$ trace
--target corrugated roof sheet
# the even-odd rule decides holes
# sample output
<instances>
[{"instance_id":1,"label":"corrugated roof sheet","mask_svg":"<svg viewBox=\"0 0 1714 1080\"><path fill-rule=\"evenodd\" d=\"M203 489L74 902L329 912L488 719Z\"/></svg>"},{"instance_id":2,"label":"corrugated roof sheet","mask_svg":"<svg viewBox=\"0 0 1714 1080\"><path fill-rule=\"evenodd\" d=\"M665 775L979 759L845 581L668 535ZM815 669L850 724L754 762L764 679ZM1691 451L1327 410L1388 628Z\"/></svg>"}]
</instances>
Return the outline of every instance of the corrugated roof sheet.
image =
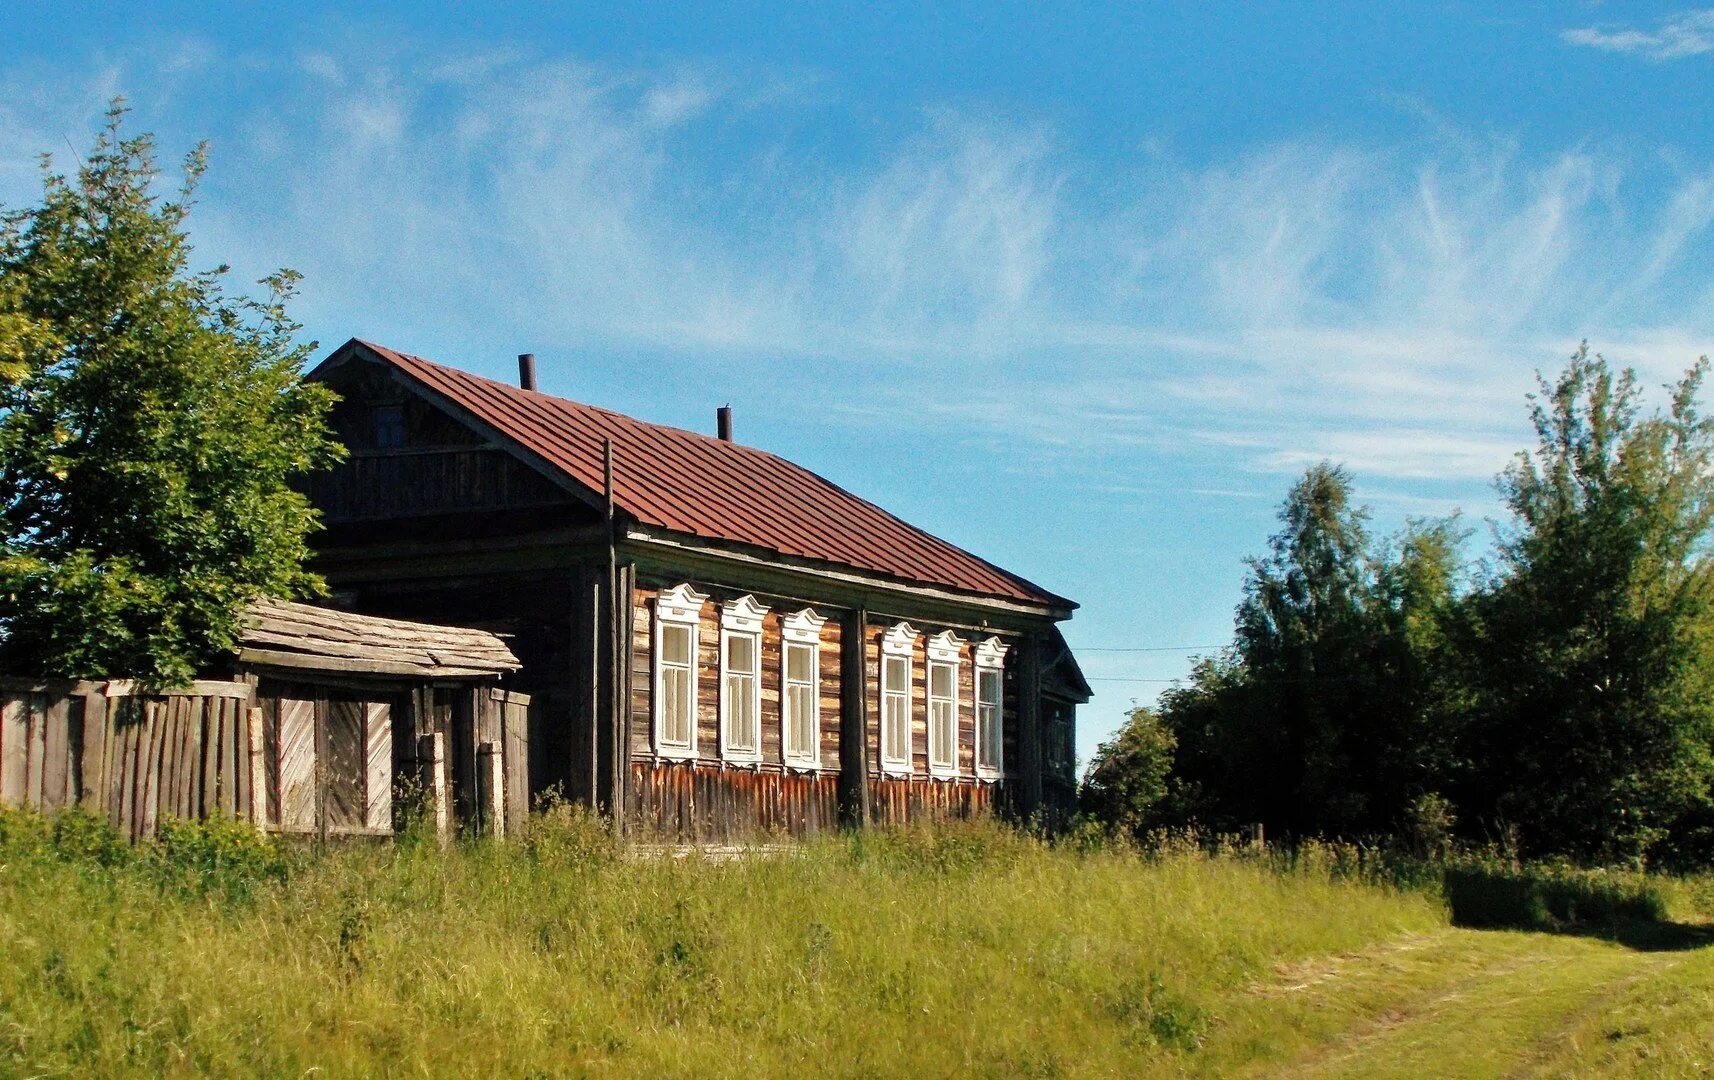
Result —
<instances>
[{"instance_id":1,"label":"corrugated roof sheet","mask_svg":"<svg viewBox=\"0 0 1714 1080\"><path fill-rule=\"evenodd\" d=\"M737 543L787 555L879 573L906 582L1031 603L1068 607L1072 603L953 545L916 528L808 470L765 451L501 383L368 342L359 342L381 359L519 443L591 491L603 491L603 439L612 439L615 459L615 504L639 523L691 536Z\"/></svg>"}]
</instances>

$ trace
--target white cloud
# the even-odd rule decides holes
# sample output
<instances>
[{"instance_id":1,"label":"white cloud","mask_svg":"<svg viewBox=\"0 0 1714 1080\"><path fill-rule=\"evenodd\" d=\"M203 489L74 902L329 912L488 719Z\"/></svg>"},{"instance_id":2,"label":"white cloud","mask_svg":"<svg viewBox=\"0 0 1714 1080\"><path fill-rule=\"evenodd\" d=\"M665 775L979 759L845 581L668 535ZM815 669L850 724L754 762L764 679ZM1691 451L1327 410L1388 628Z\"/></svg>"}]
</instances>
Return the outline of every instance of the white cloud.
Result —
<instances>
[{"instance_id":1,"label":"white cloud","mask_svg":"<svg viewBox=\"0 0 1714 1080\"><path fill-rule=\"evenodd\" d=\"M1154 152L1129 160L1088 160L1053 127L974 108L936 108L835 155L795 137L808 86L828 110L827 88L803 73L618 70L498 49L463 57L305 55L271 69L268 103L231 117L214 113L188 86L176 100L164 90L140 121L186 143L216 125L215 170L196 219L200 241L255 274L282 263L306 272L305 319L318 328L401 337L606 346L759 367L785 357L838 367L841 401L817 401L826 379L792 384L793 401L859 424L907 425L955 444L1028 447L1030 468L1066 470L1108 486L1149 462L1219 454L1236 472L1272 476L1333 456L1379 484L1458 484L1479 491L1520 437L1532 369L1557 366L1581 338L1664 382L1714 343L1714 164L1580 147L1554 153L1432 121L1415 140L1385 146L1319 138L1252 146L1191 167ZM90 118L110 91L157 75L134 65L0 81L0 191L23 188L34 151L87 141ZM44 102L40 86L81 87ZM1196 490L1236 490L1229 475Z\"/></svg>"},{"instance_id":2,"label":"white cloud","mask_svg":"<svg viewBox=\"0 0 1714 1080\"><path fill-rule=\"evenodd\" d=\"M1639 56L1658 62L1674 60L1714 53L1714 10L1700 9L1680 13L1663 19L1651 30L1618 26L1574 28L1563 31L1560 37L1568 44Z\"/></svg>"}]
</instances>

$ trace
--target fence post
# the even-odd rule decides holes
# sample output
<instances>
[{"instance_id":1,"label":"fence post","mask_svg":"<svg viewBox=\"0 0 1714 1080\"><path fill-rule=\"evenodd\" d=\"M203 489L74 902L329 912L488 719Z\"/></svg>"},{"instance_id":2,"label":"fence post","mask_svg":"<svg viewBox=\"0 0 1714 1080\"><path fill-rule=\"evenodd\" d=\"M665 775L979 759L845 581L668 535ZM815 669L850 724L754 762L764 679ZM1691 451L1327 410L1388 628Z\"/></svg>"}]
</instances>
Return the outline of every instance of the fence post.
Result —
<instances>
[{"instance_id":1,"label":"fence post","mask_svg":"<svg viewBox=\"0 0 1714 1080\"><path fill-rule=\"evenodd\" d=\"M505 827L503 761L497 746L492 742L483 742L478 746L477 759L477 774L478 812L480 828L487 836L498 837L504 835Z\"/></svg>"},{"instance_id":2,"label":"fence post","mask_svg":"<svg viewBox=\"0 0 1714 1080\"><path fill-rule=\"evenodd\" d=\"M422 778L428 803L427 809L433 820L437 838L443 847L450 841L450 829L448 795L445 768L444 735L440 732L430 732L419 737L419 761L423 774Z\"/></svg>"},{"instance_id":3,"label":"fence post","mask_svg":"<svg viewBox=\"0 0 1714 1080\"><path fill-rule=\"evenodd\" d=\"M249 810L254 824L260 832L267 832L267 802L264 733L264 711L260 708L248 708L247 742L251 803Z\"/></svg>"}]
</instances>

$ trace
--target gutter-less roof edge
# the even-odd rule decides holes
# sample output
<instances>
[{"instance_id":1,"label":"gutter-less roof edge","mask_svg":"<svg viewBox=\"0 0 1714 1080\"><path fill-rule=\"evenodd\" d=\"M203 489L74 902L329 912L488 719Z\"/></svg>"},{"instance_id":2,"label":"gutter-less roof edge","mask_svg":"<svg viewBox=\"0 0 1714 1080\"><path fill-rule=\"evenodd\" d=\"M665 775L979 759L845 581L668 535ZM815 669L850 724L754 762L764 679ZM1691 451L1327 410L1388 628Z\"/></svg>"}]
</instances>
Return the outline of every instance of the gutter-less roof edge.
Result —
<instances>
[{"instance_id":1,"label":"gutter-less roof edge","mask_svg":"<svg viewBox=\"0 0 1714 1080\"><path fill-rule=\"evenodd\" d=\"M616 508L644 526L704 543L733 544L790 558L882 576L901 585L939 588L1043 608L1049 618L1075 609L1077 604L925 531L815 473L767 451L498 382L354 337L332 353L307 376L320 380L358 350L392 369L436 402L451 406L465 421L489 430L515 453L521 449L536 464L598 497L600 440L610 438L632 467L622 471L615 492Z\"/></svg>"}]
</instances>

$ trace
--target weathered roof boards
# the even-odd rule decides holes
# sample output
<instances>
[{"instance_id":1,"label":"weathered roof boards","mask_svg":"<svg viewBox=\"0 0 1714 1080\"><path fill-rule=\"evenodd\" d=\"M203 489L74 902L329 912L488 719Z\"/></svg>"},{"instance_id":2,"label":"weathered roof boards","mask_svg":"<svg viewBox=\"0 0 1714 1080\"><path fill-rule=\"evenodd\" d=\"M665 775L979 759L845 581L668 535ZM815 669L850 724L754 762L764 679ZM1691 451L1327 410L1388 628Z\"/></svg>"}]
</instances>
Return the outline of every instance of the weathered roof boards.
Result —
<instances>
[{"instance_id":1,"label":"weathered roof boards","mask_svg":"<svg viewBox=\"0 0 1714 1080\"><path fill-rule=\"evenodd\" d=\"M499 636L520 665L507 682L531 696L531 785L611 810L621 827L677 839L720 840L997 809L1053 817L1070 809L1074 708L1089 692L1055 625L1074 611L1074 603L911 525L805 468L727 437L696 434L501 383L376 344L350 340L311 374L342 395L332 421L352 456L309 489L328 526L316 547L337 607L367 615L470 627ZM287 650L296 637L345 660L468 668L495 660L468 640L431 644L400 639L383 624L342 632L302 614L275 616L267 651ZM915 635L904 647L884 635L907 622Z\"/></svg>"}]
</instances>

